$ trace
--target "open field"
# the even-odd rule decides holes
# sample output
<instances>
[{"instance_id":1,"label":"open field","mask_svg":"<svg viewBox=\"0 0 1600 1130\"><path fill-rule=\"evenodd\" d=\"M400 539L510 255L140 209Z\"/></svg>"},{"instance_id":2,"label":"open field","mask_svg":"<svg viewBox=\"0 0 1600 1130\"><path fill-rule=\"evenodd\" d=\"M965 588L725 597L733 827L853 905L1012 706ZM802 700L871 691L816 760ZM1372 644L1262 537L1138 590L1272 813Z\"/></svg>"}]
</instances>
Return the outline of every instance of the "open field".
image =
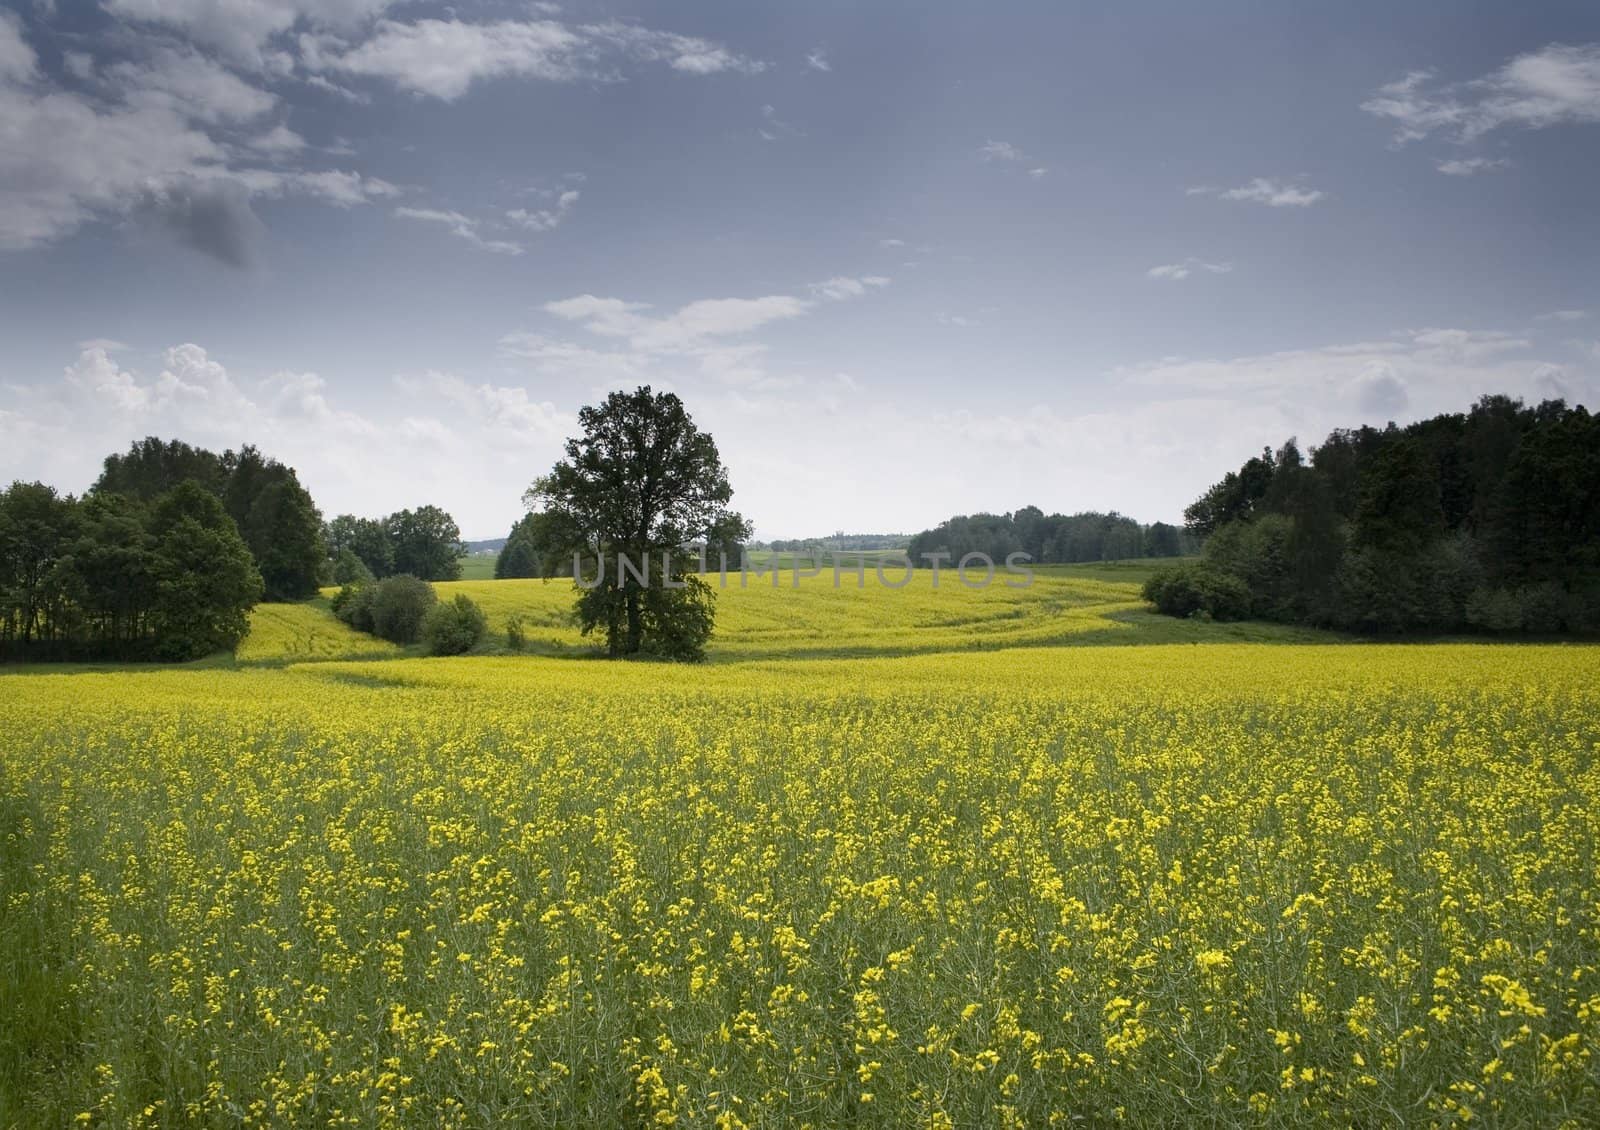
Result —
<instances>
[{"instance_id":1,"label":"open field","mask_svg":"<svg viewBox=\"0 0 1600 1130\"><path fill-rule=\"evenodd\" d=\"M461 558L462 570L462 580L492 580L498 555L493 553L474 553L465 555Z\"/></svg>"},{"instance_id":2,"label":"open field","mask_svg":"<svg viewBox=\"0 0 1600 1130\"><path fill-rule=\"evenodd\" d=\"M829 579L724 593L711 665L581 663L548 655L385 660L316 605L262 606L234 667L0 674L0 956L0 1125L865 1125L1230 1124L1577 1123L1600 1103L1597 832L1600 828L1600 648L1552 645L1227 643L1232 626L1143 620L1127 582L1044 574L1032 590L839 589ZM557 622L571 590L537 581L440 586L537 619L546 645L578 646Z\"/></svg>"},{"instance_id":3,"label":"open field","mask_svg":"<svg viewBox=\"0 0 1600 1130\"><path fill-rule=\"evenodd\" d=\"M883 578L904 588L888 589L870 566L860 586L853 568L841 568L837 589L831 568L816 576L801 576L797 588L793 568L743 578L730 572L724 589L716 573L707 576L717 591L717 627L708 652L712 662L758 658L859 657L1038 646L1256 641L1325 642L1339 638L1325 633L1270 624L1185 622L1153 614L1139 598L1139 585L1153 566L1146 562L1046 567L1036 570L1030 586L1011 587L1003 570L984 588L963 587L954 571L941 571L937 589L929 570L918 570L906 582L904 569L885 566ZM572 619L573 585L570 580L448 581L434 585L442 600L463 592L484 608L494 638L485 648L498 649L507 617L522 616L532 652L561 655L592 654L599 644L582 636ZM271 647L246 645L252 659L269 659Z\"/></svg>"}]
</instances>

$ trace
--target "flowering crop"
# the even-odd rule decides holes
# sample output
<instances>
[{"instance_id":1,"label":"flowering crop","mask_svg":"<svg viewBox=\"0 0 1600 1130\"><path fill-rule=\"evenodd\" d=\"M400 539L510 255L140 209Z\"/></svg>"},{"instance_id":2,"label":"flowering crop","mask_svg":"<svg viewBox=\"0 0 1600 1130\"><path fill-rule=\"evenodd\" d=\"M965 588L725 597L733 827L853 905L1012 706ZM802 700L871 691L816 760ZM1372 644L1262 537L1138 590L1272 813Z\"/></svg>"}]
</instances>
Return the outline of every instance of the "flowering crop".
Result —
<instances>
[{"instance_id":1,"label":"flowering crop","mask_svg":"<svg viewBox=\"0 0 1600 1130\"><path fill-rule=\"evenodd\" d=\"M1579 1123L1600 1106L1597 827L1600 822L1600 653L1591 647L1184 645L1131 648L1050 648L861 659L746 659L693 668L522 658L300 663L277 667L0 676L0 956L0 1124L35 1125L976 1125L1270 1123Z\"/></svg>"}]
</instances>

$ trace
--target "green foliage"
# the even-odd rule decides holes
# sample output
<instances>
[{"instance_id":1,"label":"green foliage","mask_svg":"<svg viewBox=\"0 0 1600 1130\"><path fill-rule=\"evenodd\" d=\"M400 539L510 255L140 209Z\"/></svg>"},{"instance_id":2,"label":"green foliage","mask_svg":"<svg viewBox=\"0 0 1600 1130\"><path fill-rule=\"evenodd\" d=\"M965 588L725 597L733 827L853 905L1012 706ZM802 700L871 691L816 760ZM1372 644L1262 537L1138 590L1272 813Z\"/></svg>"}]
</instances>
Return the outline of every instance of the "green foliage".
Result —
<instances>
[{"instance_id":1,"label":"green foliage","mask_svg":"<svg viewBox=\"0 0 1600 1130\"><path fill-rule=\"evenodd\" d=\"M150 613L156 625L155 650L158 658L184 661L234 647L248 629L248 611L261 596L262 581L233 522L215 495L193 482L184 482L161 498L153 509L149 529L153 542L152 569L156 593Z\"/></svg>"},{"instance_id":2,"label":"green foliage","mask_svg":"<svg viewBox=\"0 0 1600 1130\"><path fill-rule=\"evenodd\" d=\"M525 515L514 525L496 560L494 572L495 579L528 578L549 575L560 565L550 527L552 519L540 511Z\"/></svg>"},{"instance_id":3,"label":"green foliage","mask_svg":"<svg viewBox=\"0 0 1600 1130\"><path fill-rule=\"evenodd\" d=\"M265 586L264 598L271 601L282 601L306 597L316 593L319 570L325 557L320 517L308 493L291 477L266 483L250 502L241 530L255 558Z\"/></svg>"},{"instance_id":4,"label":"green foliage","mask_svg":"<svg viewBox=\"0 0 1600 1130\"><path fill-rule=\"evenodd\" d=\"M409 574L397 574L381 580L371 587L370 610L371 632L394 643L407 644L416 642L420 637L424 620L428 612L438 601L431 583ZM359 624L352 620L352 626L360 628Z\"/></svg>"},{"instance_id":5,"label":"green foliage","mask_svg":"<svg viewBox=\"0 0 1600 1130\"><path fill-rule=\"evenodd\" d=\"M344 586L368 584L376 579L369 567L352 549L347 546L338 551L333 560L330 572L333 583Z\"/></svg>"},{"instance_id":6,"label":"green foliage","mask_svg":"<svg viewBox=\"0 0 1600 1130\"><path fill-rule=\"evenodd\" d=\"M514 614L506 618L505 625L506 645L509 650L520 653L527 649L527 634L524 618L520 615Z\"/></svg>"},{"instance_id":7,"label":"green foliage","mask_svg":"<svg viewBox=\"0 0 1600 1130\"><path fill-rule=\"evenodd\" d=\"M374 632L373 606L376 590L376 582L359 580L343 585L330 602L335 616L351 627L359 631L370 633Z\"/></svg>"},{"instance_id":8,"label":"green foliage","mask_svg":"<svg viewBox=\"0 0 1600 1130\"><path fill-rule=\"evenodd\" d=\"M0 656L45 659L106 658L185 660L232 648L245 633L249 608L260 598L263 583L247 548L216 494L196 482L182 482L147 507L132 497L100 492L78 501L41 484L14 483L0 498Z\"/></svg>"},{"instance_id":9,"label":"green foliage","mask_svg":"<svg viewBox=\"0 0 1600 1130\"><path fill-rule=\"evenodd\" d=\"M393 571L398 574L410 574L427 581L459 579L461 569L460 558L464 552L459 529L451 516L438 507L429 505L413 510L403 510L383 520L393 549Z\"/></svg>"},{"instance_id":10,"label":"green foliage","mask_svg":"<svg viewBox=\"0 0 1600 1130\"><path fill-rule=\"evenodd\" d=\"M928 566L927 554L946 553L952 565L970 552L983 552L999 564L1011 553L1026 553L1034 564L1076 563L1134 559L1146 556L1179 556L1183 551L1182 538L1177 528L1160 522L1147 529L1133 519L1116 513L1085 512L1067 516L1057 514L1045 515L1039 508L1027 505L1010 514L982 514L956 516L911 538L906 549L916 567Z\"/></svg>"},{"instance_id":11,"label":"green foliage","mask_svg":"<svg viewBox=\"0 0 1600 1130\"><path fill-rule=\"evenodd\" d=\"M350 515L339 515L330 521L323 531L327 549L336 559L346 551L357 557L373 577L384 577L394 572L394 547L385 521L360 518Z\"/></svg>"},{"instance_id":12,"label":"green foliage","mask_svg":"<svg viewBox=\"0 0 1600 1130\"><path fill-rule=\"evenodd\" d=\"M709 590L687 573L682 547L710 541L741 541L749 535L749 525L728 506L733 493L712 436L697 429L676 394L656 394L646 385L631 393L613 392L602 405L580 410L582 436L566 441L565 457L524 496L539 515L537 527L549 565L576 555L598 564L595 585L580 594L576 607L583 632L604 631L610 657L647 654L679 659L700 659L714 619ZM627 558L641 575L620 569L619 556ZM669 569L663 565L664 554L677 555Z\"/></svg>"},{"instance_id":13,"label":"green foliage","mask_svg":"<svg viewBox=\"0 0 1600 1130\"><path fill-rule=\"evenodd\" d=\"M1499 632L1595 631L1594 592L1600 592L1600 418L1554 400L1530 409L1507 397L1484 397L1467 414L1441 415L1409 426L1334 432L1305 462L1292 440L1276 453L1266 452L1212 488L1186 512L1192 532L1210 535L1205 548L1207 561L1241 579L1250 590L1252 615L1284 622L1336 626L1369 633L1446 632L1473 629Z\"/></svg>"},{"instance_id":14,"label":"green foliage","mask_svg":"<svg viewBox=\"0 0 1600 1130\"><path fill-rule=\"evenodd\" d=\"M481 608L468 596L458 593L450 601L436 604L427 611L422 628L422 638L430 655L458 655L469 651L481 641L487 631L487 619Z\"/></svg>"},{"instance_id":15,"label":"green foliage","mask_svg":"<svg viewBox=\"0 0 1600 1130\"><path fill-rule=\"evenodd\" d=\"M127 454L109 456L91 493L97 496L121 495L149 504L183 482L192 482L219 498L246 544L263 579L265 599L278 601L302 598L314 594L325 553L320 514L292 468L263 455L251 445L219 455L174 440L165 443L153 437L134 443Z\"/></svg>"},{"instance_id":16,"label":"green foliage","mask_svg":"<svg viewBox=\"0 0 1600 1130\"><path fill-rule=\"evenodd\" d=\"M337 562L346 551L360 560L370 574L379 579L404 572L429 581L460 579L461 557L464 552L458 527L451 516L438 507L429 505L413 510L403 510L381 519L365 519L350 515L339 515L325 525L322 534L327 553Z\"/></svg>"},{"instance_id":17,"label":"green foliage","mask_svg":"<svg viewBox=\"0 0 1600 1130\"><path fill-rule=\"evenodd\" d=\"M1146 581L1141 595L1164 614L1179 617L1202 616L1217 620L1245 619L1251 611L1251 594L1243 582L1234 575L1206 562L1185 562L1159 572Z\"/></svg>"}]
</instances>

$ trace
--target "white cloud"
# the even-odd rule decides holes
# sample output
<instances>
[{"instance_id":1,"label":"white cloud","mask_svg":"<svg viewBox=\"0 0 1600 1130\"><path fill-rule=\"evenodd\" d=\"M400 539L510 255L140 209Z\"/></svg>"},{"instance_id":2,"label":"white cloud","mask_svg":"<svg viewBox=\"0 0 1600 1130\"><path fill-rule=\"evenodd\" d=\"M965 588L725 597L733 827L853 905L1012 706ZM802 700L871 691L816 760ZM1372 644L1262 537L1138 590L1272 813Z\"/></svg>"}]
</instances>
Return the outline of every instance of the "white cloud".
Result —
<instances>
[{"instance_id":1,"label":"white cloud","mask_svg":"<svg viewBox=\"0 0 1600 1130\"><path fill-rule=\"evenodd\" d=\"M805 316L826 303L856 299L890 284L888 277L871 275L858 277L838 276L807 287L812 297L769 295L756 298L724 298L693 301L665 314L656 314L648 304L586 294L546 303L542 311L596 335L625 343L622 349L601 351L527 332L508 334L500 340L502 354L525 361L541 372L572 371L607 387L646 372L656 384L673 362L690 362L698 373L723 385L750 391L788 387L796 378L770 375L764 367L766 345L742 339L766 327Z\"/></svg>"},{"instance_id":2,"label":"white cloud","mask_svg":"<svg viewBox=\"0 0 1600 1130\"><path fill-rule=\"evenodd\" d=\"M1233 269L1231 263L1213 263L1191 257L1180 262L1152 267L1146 273L1148 278L1175 281L1186 279L1196 270L1216 274L1228 273Z\"/></svg>"},{"instance_id":3,"label":"white cloud","mask_svg":"<svg viewBox=\"0 0 1600 1130\"><path fill-rule=\"evenodd\" d=\"M12 12L0 11L0 83L21 83L31 79L37 74L37 58L35 53L22 37L20 18Z\"/></svg>"},{"instance_id":4,"label":"white cloud","mask_svg":"<svg viewBox=\"0 0 1600 1130\"><path fill-rule=\"evenodd\" d=\"M1546 321L1557 321L1568 322L1586 320L1591 316L1588 311L1577 309L1561 309L1537 315L1537 320Z\"/></svg>"},{"instance_id":5,"label":"white cloud","mask_svg":"<svg viewBox=\"0 0 1600 1130\"><path fill-rule=\"evenodd\" d=\"M40 478L68 490L83 490L97 477L101 458L147 435L174 437L218 451L250 442L295 467L326 515L346 512L373 515L430 502L445 505L471 537L502 533L519 511L518 496L531 475L558 457L562 438L576 431L575 414L518 384L470 381L448 373L431 372L397 382L409 394L402 399L386 392L341 402L336 383L315 372L280 370L258 379L232 371L192 342L166 350L154 374L142 374L117 364L103 347L91 344L60 376L28 384L0 384L0 423L8 441L0 446L0 479ZM426 448L427 478L417 477L418 444Z\"/></svg>"},{"instance_id":6,"label":"white cloud","mask_svg":"<svg viewBox=\"0 0 1600 1130\"><path fill-rule=\"evenodd\" d=\"M105 69L105 77L120 90L128 105L168 108L190 120L203 123L242 122L257 118L271 110L277 103L276 96L249 83L191 48L161 47L140 62L121 62Z\"/></svg>"},{"instance_id":7,"label":"white cloud","mask_svg":"<svg viewBox=\"0 0 1600 1130\"><path fill-rule=\"evenodd\" d=\"M824 72L831 71L831 65L823 49L819 48L810 52L806 56L806 64L809 69Z\"/></svg>"},{"instance_id":8,"label":"white cloud","mask_svg":"<svg viewBox=\"0 0 1600 1130\"><path fill-rule=\"evenodd\" d=\"M300 194L347 207L396 192L392 184L353 172L297 168L290 160L304 147L302 139L280 124L235 145L236 138L279 104L277 98L189 48L129 39L133 55L105 68L84 90L60 90L38 81L31 48L22 39L19 21L0 13L0 250L30 247L56 239L94 220L135 217L147 226L228 264L244 265L263 227L251 208L252 197Z\"/></svg>"},{"instance_id":9,"label":"white cloud","mask_svg":"<svg viewBox=\"0 0 1600 1130\"><path fill-rule=\"evenodd\" d=\"M1034 179L1041 179L1048 174L1049 169L1045 167L1036 167L1028 170L1028 175Z\"/></svg>"},{"instance_id":10,"label":"white cloud","mask_svg":"<svg viewBox=\"0 0 1600 1130\"><path fill-rule=\"evenodd\" d=\"M863 276L858 278L838 276L820 283L812 284L810 290L819 297L835 301L863 295L870 288L881 288L890 284L890 279L883 276Z\"/></svg>"},{"instance_id":11,"label":"white cloud","mask_svg":"<svg viewBox=\"0 0 1600 1130\"><path fill-rule=\"evenodd\" d=\"M1262 398L1304 409L1309 422L1301 431L1322 435L1330 428L1369 420L1383 404L1386 412L1398 412L1402 401L1418 417L1446 411L1459 411L1483 394L1500 393L1536 398L1541 394L1536 379L1550 362L1532 355L1532 342L1505 332L1436 328L1402 332L1389 339L1214 360L1168 359L1115 369L1108 376L1138 389L1159 390L1146 395L1214 396L1242 401Z\"/></svg>"},{"instance_id":12,"label":"white cloud","mask_svg":"<svg viewBox=\"0 0 1600 1130\"><path fill-rule=\"evenodd\" d=\"M508 76L556 82L616 79L614 61L621 59L663 63L680 72L703 75L727 71L756 74L765 66L711 41L614 21L588 25L569 25L550 19L472 23L451 19L423 19L410 23L380 19L369 37L353 46L331 36L301 37L301 63L313 72L326 71L385 79L408 91L449 101L463 96L474 83Z\"/></svg>"},{"instance_id":13,"label":"white cloud","mask_svg":"<svg viewBox=\"0 0 1600 1130\"><path fill-rule=\"evenodd\" d=\"M523 246L514 242L485 238L479 231L480 222L459 212L411 207L396 207L393 213L396 217L444 225L455 236L482 250L498 254L520 255L526 250Z\"/></svg>"},{"instance_id":14,"label":"white cloud","mask_svg":"<svg viewBox=\"0 0 1600 1130\"><path fill-rule=\"evenodd\" d=\"M575 189L569 189L560 193L556 198L554 207L546 209L518 209L507 211L506 217L520 227L533 232L544 232L555 229L563 221L580 198L580 192Z\"/></svg>"},{"instance_id":15,"label":"white cloud","mask_svg":"<svg viewBox=\"0 0 1600 1130\"><path fill-rule=\"evenodd\" d=\"M1445 175L1466 177L1488 172L1502 170L1509 167L1509 162L1503 159L1492 159L1480 157L1444 160L1436 163L1437 170Z\"/></svg>"},{"instance_id":16,"label":"white cloud","mask_svg":"<svg viewBox=\"0 0 1600 1130\"><path fill-rule=\"evenodd\" d=\"M327 170L283 174L281 181L285 190L302 192L338 206L349 207L399 195L400 189L387 181L347 171Z\"/></svg>"},{"instance_id":17,"label":"white cloud","mask_svg":"<svg viewBox=\"0 0 1600 1130\"><path fill-rule=\"evenodd\" d=\"M304 138L284 125L278 124L267 131L249 140L248 144L251 149L272 156L292 154L307 148Z\"/></svg>"},{"instance_id":18,"label":"white cloud","mask_svg":"<svg viewBox=\"0 0 1600 1130\"><path fill-rule=\"evenodd\" d=\"M1017 162L1025 160L1027 156L1022 150L1009 142L990 139L977 149L980 155L985 161L996 161Z\"/></svg>"},{"instance_id":19,"label":"white cloud","mask_svg":"<svg viewBox=\"0 0 1600 1130\"><path fill-rule=\"evenodd\" d=\"M1414 71L1380 88L1360 108L1395 123L1395 142L1402 144L1440 132L1466 143L1503 126L1537 129L1566 124L1592 124L1600 121L1600 44L1552 45L1516 56L1487 76L1468 82L1435 86L1431 71Z\"/></svg>"},{"instance_id":20,"label":"white cloud","mask_svg":"<svg viewBox=\"0 0 1600 1130\"><path fill-rule=\"evenodd\" d=\"M1308 207L1326 196L1323 191L1307 187L1300 183L1273 178L1256 177L1244 185L1227 189L1220 189L1208 186L1196 186L1185 189L1186 195L1211 195L1223 200L1252 202L1274 207Z\"/></svg>"},{"instance_id":21,"label":"white cloud","mask_svg":"<svg viewBox=\"0 0 1600 1130\"><path fill-rule=\"evenodd\" d=\"M352 29L387 8L392 0L204 0L103 0L105 9L113 15L132 22L157 24L183 32L196 42L218 49L240 62L259 67L272 66L274 53L266 49L270 40L298 26Z\"/></svg>"},{"instance_id":22,"label":"white cloud","mask_svg":"<svg viewBox=\"0 0 1600 1130\"><path fill-rule=\"evenodd\" d=\"M613 44L633 58L648 62L665 62L673 69L690 74L707 75L726 71L749 74L759 73L767 68L764 62L744 57L721 45L702 38L646 28L616 21L578 28L581 35L592 42Z\"/></svg>"},{"instance_id":23,"label":"white cloud","mask_svg":"<svg viewBox=\"0 0 1600 1130\"><path fill-rule=\"evenodd\" d=\"M541 21L471 24L453 20L423 19L411 24L381 20L370 38L347 49L335 41L324 41L305 60L313 69L328 68L348 74L383 78L413 92L447 100L458 98L476 81L508 76L528 77L554 81L572 81L590 72L583 55L587 47L581 37L560 23Z\"/></svg>"}]
</instances>

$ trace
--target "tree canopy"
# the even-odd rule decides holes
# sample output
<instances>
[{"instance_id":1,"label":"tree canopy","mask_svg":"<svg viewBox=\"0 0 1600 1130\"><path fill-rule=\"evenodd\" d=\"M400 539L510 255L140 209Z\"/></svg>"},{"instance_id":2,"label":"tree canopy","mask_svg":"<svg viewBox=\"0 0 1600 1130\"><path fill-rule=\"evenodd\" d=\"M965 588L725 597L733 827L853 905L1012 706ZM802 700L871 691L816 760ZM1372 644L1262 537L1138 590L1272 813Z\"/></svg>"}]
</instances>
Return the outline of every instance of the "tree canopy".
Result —
<instances>
[{"instance_id":1,"label":"tree canopy","mask_svg":"<svg viewBox=\"0 0 1600 1130\"><path fill-rule=\"evenodd\" d=\"M193 480L182 480L147 503L127 495L101 492L77 500L41 483L14 483L0 495L0 657L54 660L107 658L185 660L232 648L246 631L248 611L263 593L263 581L236 526L213 489Z\"/></svg>"},{"instance_id":2,"label":"tree canopy","mask_svg":"<svg viewBox=\"0 0 1600 1130\"><path fill-rule=\"evenodd\" d=\"M1527 631L1600 631L1600 418L1556 400L1529 407L1509 397L1483 397L1466 413L1444 414L1409 425L1335 431L1305 459L1294 440L1251 459L1211 488L1185 512L1191 533L1206 537L1204 557L1211 566L1241 581L1250 594L1250 616L1370 632Z\"/></svg>"},{"instance_id":3,"label":"tree canopy","mask_svg":"<svg viewBox=\"0 0 1600 1130\"><path fill-rule=\"evenodd\" d=\"M133 444L127 452L106 457L101 475L90 491L95 495L121 495L150 505L183 483L192 483L219 498L243 538L264 583L264 598L271 601L299 599L315 594L326 553L320 513L294 470L248 445L218 454L180 442L149 437Z\"/></svg>"},{"instance_id":4,"label":"tree canopy","mask_svg":"<svg viewBox=\"0 0 1600 1130\"><path fill-rule=\"evenodd\" d=\"M577 606L583 632L604 631L611 657L651 654L678 659L700 659L714 623L714 592L688 568L693 559L682 551L691 544L740 542L749 536L749 524L730 508L732 489L712 436L698 429L675 393L656 393L647 385L630 392L613 392L601 405L585 407L578 413L582 434L565 442L565 458L532 485L524 498L539 516L533 528L544 541L549 571L575 556L587 565Z\"/></svg>"}]
</instances>

